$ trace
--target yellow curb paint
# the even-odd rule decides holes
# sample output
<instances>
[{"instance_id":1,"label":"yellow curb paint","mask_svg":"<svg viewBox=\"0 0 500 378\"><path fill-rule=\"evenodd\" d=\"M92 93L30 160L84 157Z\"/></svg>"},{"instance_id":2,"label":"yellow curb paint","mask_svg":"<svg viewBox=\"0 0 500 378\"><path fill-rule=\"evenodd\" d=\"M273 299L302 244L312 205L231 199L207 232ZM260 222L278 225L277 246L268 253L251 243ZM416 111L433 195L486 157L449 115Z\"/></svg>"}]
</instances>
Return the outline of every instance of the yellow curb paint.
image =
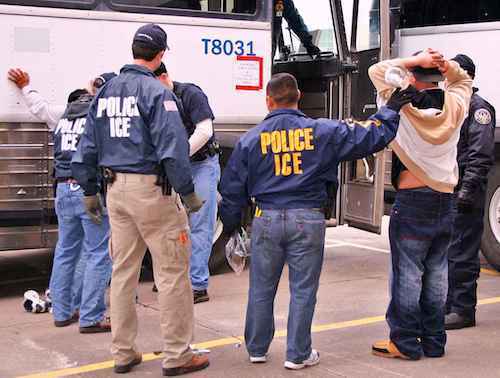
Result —
<instances>
[{"instance_id":1,"label":"yellow curb paint","mask_svg":"<svg viewBox=\"0 0 500 378\"><path fill-rule=\"evenodd\" d=\"M18 377L19 378L54 378L63 377L107 369L111 369L114 365L114 361L110 360L104 362L86 365L78 367L57 370L43 373L39 373ZM348 328L379 323L385 320L385 316L377 316L348 321L312 326L312 333L317 333L331 330ZM193 345L197 349L206 349L220 347L240 343L244 337L232 337L228 338L218 339L200 343ZM478 301L478 305L484 305L500 303L500 297L494 297L483 299ZM150 353L148 354L143 354L143 362L151 361L163 358L163 354ZM286 330L275 331L275 337L282 337L286 336Z\"/></svg>"},{"instance_id":2,"label":"yellow curb paint","mask_svg":"<svg viewBox=\"0 0 500 378\"><path fill-rule=\"evenodd\" d=\"M483 273L487 275L496 276L500 276L500 272L490 269L485 268L481 268L481 273Z\"/></svg>"}]
</instances>

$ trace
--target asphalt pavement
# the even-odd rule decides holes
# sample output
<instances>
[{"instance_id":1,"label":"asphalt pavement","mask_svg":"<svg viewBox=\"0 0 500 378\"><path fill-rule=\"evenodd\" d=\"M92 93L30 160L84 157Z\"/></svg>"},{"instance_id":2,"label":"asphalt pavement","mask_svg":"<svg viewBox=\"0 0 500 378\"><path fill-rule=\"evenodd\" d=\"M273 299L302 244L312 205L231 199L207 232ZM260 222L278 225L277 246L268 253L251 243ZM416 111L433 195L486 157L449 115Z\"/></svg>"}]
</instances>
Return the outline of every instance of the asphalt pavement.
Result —
<instances>
[{"instance_id":1,"label":"asphalt pavement","mask_svg":"<svg viewBox=\"0 0 500 378\"><path fill-rule=\"evenodd\" d=\"M366 377L500 377L500 332L500 275L484 264L479 284L479 304L476 328L449 332L446 357L436 359L425 358L419 361L404 361L379 358L370 354L371 344L375 341L387 338L388 332L384 317L388 299L388 281L389 253L386 218L383 235L376 235L346 227L331 228L327 230L326 251L313 329L313 347L320 351L321 361L319 365L299 371L291 372L283 368L286 345L285 333L289 296L286 268L279 288L275 306L276 334L270 352L268 364L253 365L249 363L242 336L244 328L248 283L248 270L238 276L232 273L213 276L210 283L210 302L195 305L195 347L210 350L211 367L189 377ZM47 284L51 257L41 253L20 255L7 254L0 255L0 367L0 377L114 377L109 350L110 334L79 335L77 325L64 328L54 328L50 314L32 314L24 312L22 305L22 293L31 287L41 291ZM140 324L137 346L144 355L144 362L126 376L133 377L161 376L161 340L159 334L159 316L156 294L151 292L152 282L142 282L139 289L139 301L137 308Z\"/></svg>"}]
</instances>

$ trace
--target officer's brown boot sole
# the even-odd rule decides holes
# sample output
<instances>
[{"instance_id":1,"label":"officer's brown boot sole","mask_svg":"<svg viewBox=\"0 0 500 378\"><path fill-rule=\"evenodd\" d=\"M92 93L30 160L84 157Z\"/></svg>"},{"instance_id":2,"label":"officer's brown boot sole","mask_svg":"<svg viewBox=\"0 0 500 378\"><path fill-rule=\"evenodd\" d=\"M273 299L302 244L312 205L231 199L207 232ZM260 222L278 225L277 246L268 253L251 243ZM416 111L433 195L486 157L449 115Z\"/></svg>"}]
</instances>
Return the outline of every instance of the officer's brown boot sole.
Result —
<instances>
[{"instance_id":1,"label":"officer's brown boot sole","mask_svg":"<svg viewBox=\"0 0 500 378\"><path fill-rule=\"evenodd\" d=\"M395 344L390 341L379 342L375 343L372 347L372 354L376 356L387 358L397 358L407 360L411 360L411 358L401 353L397 348Z\"/></svg>"}]
</instances>

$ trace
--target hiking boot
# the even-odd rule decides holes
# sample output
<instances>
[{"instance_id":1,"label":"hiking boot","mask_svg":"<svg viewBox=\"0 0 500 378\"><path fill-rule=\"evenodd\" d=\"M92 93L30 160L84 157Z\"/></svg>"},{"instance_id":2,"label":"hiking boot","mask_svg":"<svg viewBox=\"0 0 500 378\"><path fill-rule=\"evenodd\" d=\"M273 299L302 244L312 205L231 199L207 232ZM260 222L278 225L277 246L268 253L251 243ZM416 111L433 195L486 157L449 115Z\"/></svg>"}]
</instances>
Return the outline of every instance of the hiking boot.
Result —
<instances>
[{"instance_id":1,"label":"hiking boot","mask_svg":"<svg viewBox=\"0 0 500 378\"><path fill-rule=\"evenodd\" d=\"M113 369L115 373L120 374L124 374L130 372L134 366L139 365L142 361L142 356L141 354L137 354L136 358L135 358L130 362L128 364L120 365L115 365Z\"/></svg>"},{"instance_id":2,"label":"hiking boot","mask_svg":"<svg viewBox=\"0 0 500 378\"><path fill-rule=\"evenodd\" d=\"M308 367L316 365L320 362L320 356L318 351L314 349L311 352L310 356L305 360L300 363L296 363L289 361L284 362L284 366L286 369L295 370L299 370Z\"/></svg>"},{"instance_id":3,"label":"hiking boot","mask_svg":"<svg viewBox=\"0 0 500 378\"><path fill-rule=\"evenodd\" d=\"M80 327L79 332L82 334L87 334L102 333L111 332L111 324L109 320L105 320L94 324L91 326L84 327Z\"/></svg>"},{"instance_id":4,"label":"hiking boot","mask_svg":"<svg viewBox=\"0 0 500 378\"><path fill-rule=\"evenodd\" d=\"M209 301L209 298L207 290L193 290L194 305L195 304Z\"/></svg>"},{"instance_id":5,"label":"hiking boot","mask_svg":"<svg viewBox=\"0 0 500 378\"><path fill-rule=\"evenodd\" d=\"M372 346L372 354L382 357L389 358L398 358L408 360L411 358L407 356L400 352L396 346L392 341L388 340L384 340L374 343Z\"/></svg>"},{"instance_id":6,"label":"hiking boot","mask_svg":"<svg viewBox=\"0 0 500 378\"><path fill-rule=\"evenodd\" d=\"M176 376L186 374L205 369L209 366L209 360L207 356L199 355L193 355L192 359L185 364L181 366L173 368L163 368L162 370L163 376Z\"/></svg>"},{"instance_id":7,"label":"hiking boot","mask_svg":"<svg viewBox=\"0 0 500 378\"><path fill-rule=\"evenodd\" d=\"M462 315L453 312L445 316L445 330L455 330L464 328L473 327L476 325L475 319L475 315L471 316L466 316Z\"/></svg>"}]
</instances>

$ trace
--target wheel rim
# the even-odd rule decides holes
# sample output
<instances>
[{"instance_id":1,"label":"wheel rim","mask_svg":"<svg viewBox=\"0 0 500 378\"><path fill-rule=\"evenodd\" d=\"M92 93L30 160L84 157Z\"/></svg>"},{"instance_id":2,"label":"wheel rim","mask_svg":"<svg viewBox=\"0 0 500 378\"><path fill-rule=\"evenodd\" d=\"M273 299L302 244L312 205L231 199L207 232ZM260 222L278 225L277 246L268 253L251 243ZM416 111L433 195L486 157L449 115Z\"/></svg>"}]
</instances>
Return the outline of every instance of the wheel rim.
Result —
<instances>
[{"instance_id":1,"label":"wheel rim","mask_svg":"<svg viewBox=\"0 0 500 378\"><path fill-rule=\"evenodd\" d=\"M495 192L491 199L489 209L489 221L491 230L496 239L499 244L500 242L500 187L498 187Z\"/></svg>"}]
</instances>

